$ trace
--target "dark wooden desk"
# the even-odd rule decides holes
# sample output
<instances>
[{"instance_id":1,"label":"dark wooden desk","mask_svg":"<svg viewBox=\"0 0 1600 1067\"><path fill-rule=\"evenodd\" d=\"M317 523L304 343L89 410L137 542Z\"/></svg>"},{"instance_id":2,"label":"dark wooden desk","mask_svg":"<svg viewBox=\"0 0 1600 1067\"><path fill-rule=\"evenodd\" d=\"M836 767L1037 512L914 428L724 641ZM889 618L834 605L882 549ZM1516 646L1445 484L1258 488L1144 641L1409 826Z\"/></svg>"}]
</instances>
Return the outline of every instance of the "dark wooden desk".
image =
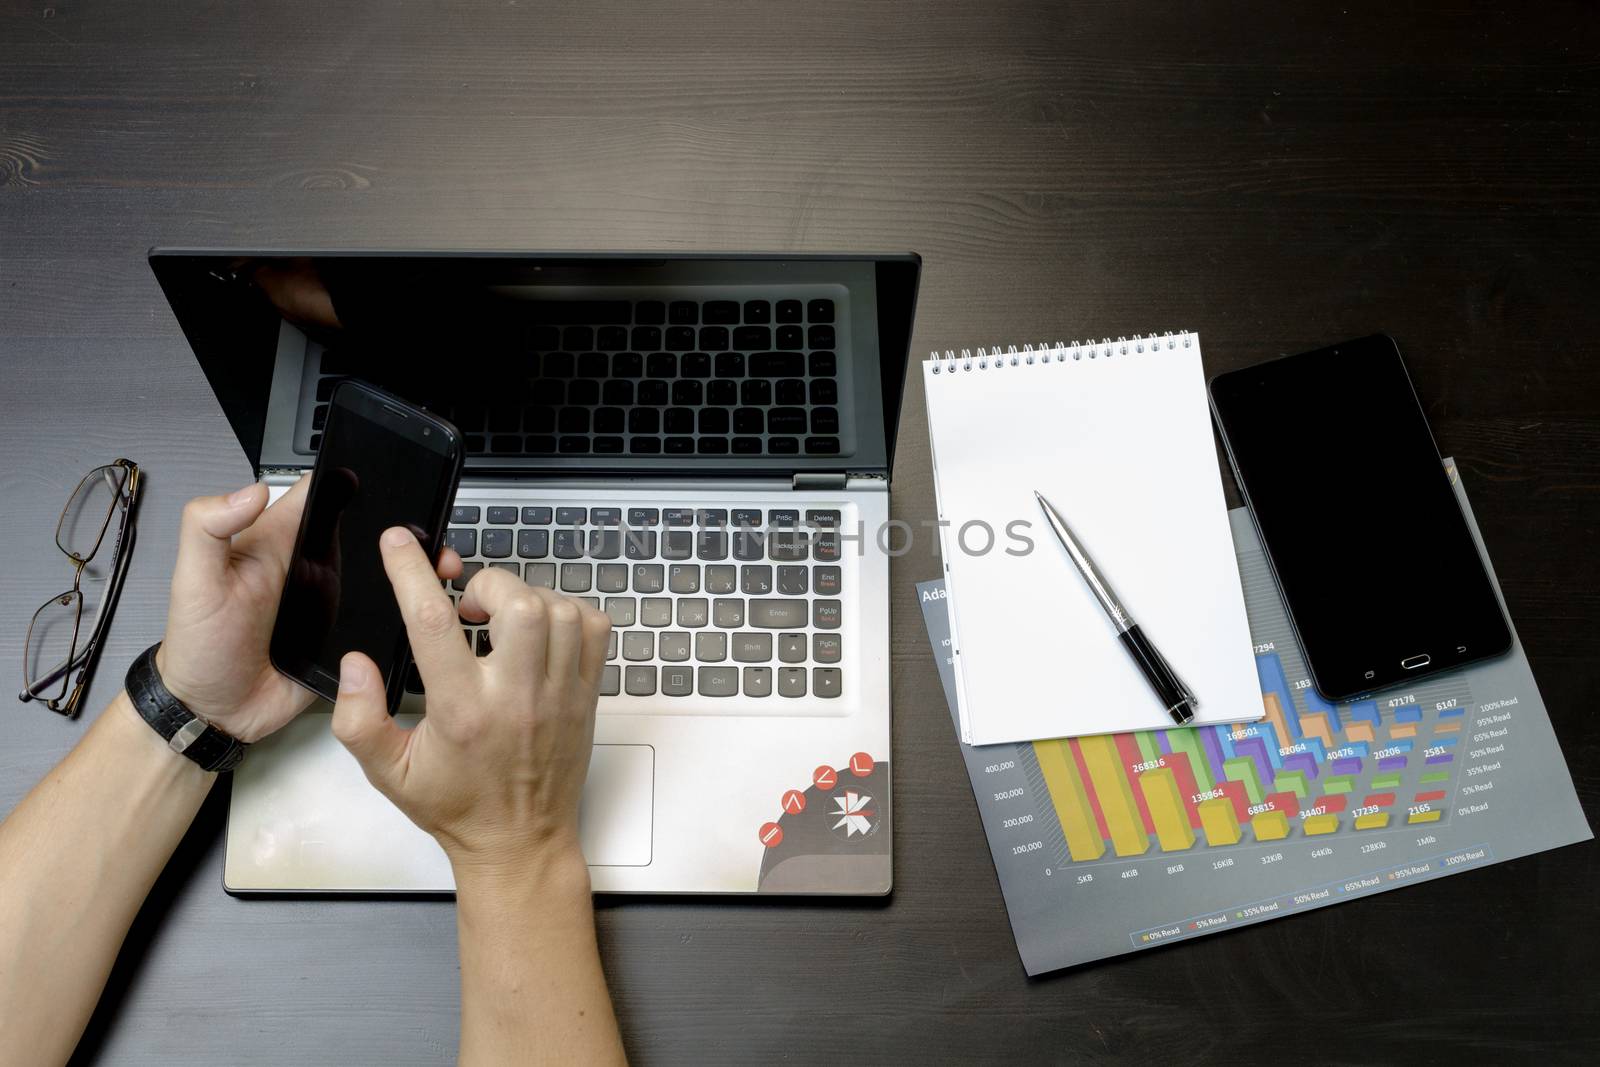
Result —
<instances>
[{"instance_id":1,"label":"dark wooden desk","mask_svg":"<svg viewBox=\"0 0 1600 1067\"><path fill-rule=\"evenodd\" d=\"M0 681L17 682L26 613L64 581L48 537L62 498L82 468L127 453L150 473L137 554L90 704L104 702L131 656L159 635L180 501L247 481L250 473L142 258L149 245L918 250L927 261L914 349L1194 327L1214 370L1379 329L1405 350L1443 450L1458 457L1510 605L1592 818L1600 776L1600 592L1600 300L1600 23L1591 4L1175 4L971 2L707 3L115 4L87 1L0 6L0 525L9 560L0 625ZM628 1048L640 1062L1149 1058L1156 1061L1473 1061L1600 1049L1600 866L1592 843L1034 982L1023 978L912 594L936 560L918 553L893 571L897 889L887 904L602 900L597 922ZM84 1062L328 1063L442 1061L457 1042L456 932L449 903L241 902L221 893L219 792L139 919L81 1052ZM85 728L13 703L0 726L0 812L8 809ZM895 514L915 525L933 512L921 387L909 379L894 486ZM1304 423L1296 433L1360 432Z\"/></svg>"}]
</instances>

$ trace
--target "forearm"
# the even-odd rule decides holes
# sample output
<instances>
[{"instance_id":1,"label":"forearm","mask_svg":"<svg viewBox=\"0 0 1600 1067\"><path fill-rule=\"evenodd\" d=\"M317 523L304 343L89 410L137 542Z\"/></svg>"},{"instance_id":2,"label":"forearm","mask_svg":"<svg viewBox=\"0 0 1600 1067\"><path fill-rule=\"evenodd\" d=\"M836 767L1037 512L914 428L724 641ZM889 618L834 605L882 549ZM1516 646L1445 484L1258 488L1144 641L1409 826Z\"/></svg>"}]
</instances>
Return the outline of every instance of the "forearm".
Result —
<instances>
[{"instance_id":1,"label":"forearm","mask_svg":"<svg viewBox=\"0 0 1600 1067\"><path fill-rule=\"evenodd\" d=\"M574 847L558 856L513 872L457 868L458 934L460 943L462 1003L460 1057L461 1064L540 1063L623 1063L625 1058L597 949L589 877L581 853Z\"/></svg>"},{"instance_id":2,"label":"forearm","mask_svg":"<svg viewBox=\"0 0 1600 1067\"><path fill-rule=\"evenodd\" d=\"M47 775L0 825L0 989L0 1064L65 1062L83 1032L133 918L217 778L168 748L120 692L65 760Z\"/></svg>"}]
</instances>

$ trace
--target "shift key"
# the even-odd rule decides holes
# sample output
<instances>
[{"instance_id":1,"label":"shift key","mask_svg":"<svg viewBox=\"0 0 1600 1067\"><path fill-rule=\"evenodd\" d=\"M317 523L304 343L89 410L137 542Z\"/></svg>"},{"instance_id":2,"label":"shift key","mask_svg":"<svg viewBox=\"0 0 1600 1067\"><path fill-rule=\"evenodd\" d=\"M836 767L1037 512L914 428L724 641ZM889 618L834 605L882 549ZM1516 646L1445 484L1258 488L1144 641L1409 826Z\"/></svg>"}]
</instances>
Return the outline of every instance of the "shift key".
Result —
<instances>
[{"instance_id":1,"label":"shift key","mask_svg":"<svg viewBox=\"0 0 1600 1067\"><path fill-rule=\"evenodd\" d=\"M749 603L748 622L755 627L770 629L791 629L805 626L807 622L807 604L805 600L791 599L751 599Z\"/></svg>"}]
</instances>

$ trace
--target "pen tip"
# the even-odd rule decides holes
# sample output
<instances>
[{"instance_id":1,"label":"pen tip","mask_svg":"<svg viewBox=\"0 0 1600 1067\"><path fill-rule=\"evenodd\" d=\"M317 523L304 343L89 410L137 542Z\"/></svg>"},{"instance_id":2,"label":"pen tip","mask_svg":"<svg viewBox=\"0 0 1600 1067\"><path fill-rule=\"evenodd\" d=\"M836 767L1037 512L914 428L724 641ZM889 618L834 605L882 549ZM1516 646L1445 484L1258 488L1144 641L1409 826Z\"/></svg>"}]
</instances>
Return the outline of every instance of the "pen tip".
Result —
<instances>
[{"instance_id":1,"label":"pen tip","mask_svg":"<svg viewBox=\"0 0 1600 1067\"><path fill-rule=\"evenodd\" d=\"M1035 490L1034 489L1033 494L1035 496L1036 500L1042 503L1044 499L1039 491Z\"/></svg>"}]
</instances>

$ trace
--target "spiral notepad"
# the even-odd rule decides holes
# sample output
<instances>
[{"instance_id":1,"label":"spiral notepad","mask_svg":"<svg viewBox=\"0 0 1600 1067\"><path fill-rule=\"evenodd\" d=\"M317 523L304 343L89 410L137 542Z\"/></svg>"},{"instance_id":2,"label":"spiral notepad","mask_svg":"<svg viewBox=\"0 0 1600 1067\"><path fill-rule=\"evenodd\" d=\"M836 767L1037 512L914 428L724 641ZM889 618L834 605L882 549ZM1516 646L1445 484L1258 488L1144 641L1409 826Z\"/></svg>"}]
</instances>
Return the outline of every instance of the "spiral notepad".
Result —
<instances>
[{"instance_id":1,"label":"spiral notepad","mask_svg":"<svg viewBox=\"0 0 1600 1067\"><path fill-rule=\"evenodd\" d=\"M1200 699L1195 724L1261 719L1264 711L1210 424L1197 334L1179 332L1106 341L938 352L923 365L962 736L970 745L1165 728L1173 724L1117 640L1115 630L1043 521L1032 494L1037 489L1059 508L1137 621Z\"/></svg>"}]
</instances>

